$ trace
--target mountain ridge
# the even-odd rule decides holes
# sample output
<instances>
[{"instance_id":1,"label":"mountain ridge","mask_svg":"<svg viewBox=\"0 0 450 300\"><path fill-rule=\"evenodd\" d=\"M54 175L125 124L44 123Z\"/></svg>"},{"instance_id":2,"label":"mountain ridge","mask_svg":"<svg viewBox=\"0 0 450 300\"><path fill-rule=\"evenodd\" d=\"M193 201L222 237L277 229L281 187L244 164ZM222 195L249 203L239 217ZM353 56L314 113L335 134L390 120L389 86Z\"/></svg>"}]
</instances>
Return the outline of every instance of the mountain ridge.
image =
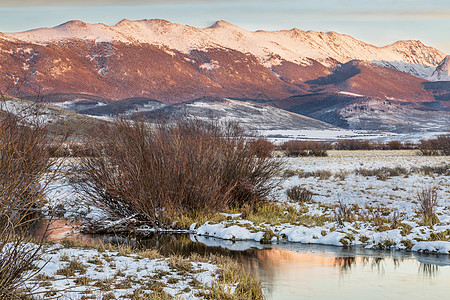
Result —
<instances>
[{"instance_id":1,"label":"mountain ridge","mask_svg":"<svg viewBox=\"0 0 450 300\"><path fill-rule=\"evenodd\" d=\"M308 58L316 60L328 67L326 61L331 58L343 63L356 59L374 62L403 62L409 64L417 64L435 68L446 55L440 51L415 40L399 41L382 47L378 47L358 40L348 35L334 32L305 31L295 28L290 30L268 31L249 31L222 20L218 21L208 28L197 28L192 26L173 23L162 19L148 19L133 21L123 19L115 25L109 26L102 23L90 24L75 19L51 28L42 28L16 33L4 33L4 37L31 43L41 43L58 42L73 39L91 40L97 42L145 43L179 51L186 54L193 50L201 50L220 47L224 49L231 49L244 53L250 53L254 55L264 64L269 67L276 65L278 61L271 59L274 55L284 60L300 64L308 64ZM431 75L421 70L412 74L424 78Z\"/></svg>"}]
</instances>

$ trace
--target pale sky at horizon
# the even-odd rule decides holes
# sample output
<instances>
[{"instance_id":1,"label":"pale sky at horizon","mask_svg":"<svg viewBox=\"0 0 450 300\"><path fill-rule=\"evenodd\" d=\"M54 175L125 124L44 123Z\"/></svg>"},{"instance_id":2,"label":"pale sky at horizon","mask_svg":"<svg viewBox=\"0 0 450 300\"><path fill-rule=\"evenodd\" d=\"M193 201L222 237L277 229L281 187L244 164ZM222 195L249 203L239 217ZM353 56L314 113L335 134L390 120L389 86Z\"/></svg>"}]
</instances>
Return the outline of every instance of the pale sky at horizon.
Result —
<instances>
[{"instance_id":1,"label":"pale sky at horizon","mask_svg":"<svg viewBox=\"0 0 450 300\"><path fill-rule=\"evenodd\" d=\"M450 39L447 34L450 30L450 0L425 1L421 0L318 0L314 1L294 0L185 0L133 0L129 1L119 0L0 0L0 32L18 32L43 27L53 27L70 20L81 20L88 23L104 23L112 26L124 18L132 20L162 18L172 22L200 27L208 27L218 20L224 20L249 30L275 30L297 28L304 30L331 31L348 34L360 40L380 46L390 44L398 40L419 40L450 55Z\"/></svg>"}]
</instances>

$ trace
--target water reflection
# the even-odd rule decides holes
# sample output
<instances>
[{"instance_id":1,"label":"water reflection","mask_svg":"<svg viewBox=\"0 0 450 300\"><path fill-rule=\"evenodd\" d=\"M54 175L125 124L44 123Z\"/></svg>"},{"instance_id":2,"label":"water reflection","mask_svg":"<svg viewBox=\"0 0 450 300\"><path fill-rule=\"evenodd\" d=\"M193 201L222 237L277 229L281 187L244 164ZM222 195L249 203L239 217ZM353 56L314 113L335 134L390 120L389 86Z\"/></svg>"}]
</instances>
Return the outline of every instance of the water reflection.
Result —
<instances>
[{"instance_id":1,"label":"water reflection","mask_svg":"<svg viewBox=\"0 0 450 300\"><path fill-rule=\"evenodd\" d=\"M398 259L387 256L383 257L367 257L355 256L337 257L332 253L302 253L280 249L265 249L257 251L258 264L257 268L259 278L264 284L269 299L351 299L364 297L364 299L424 299L425 294L427 299L440 299L450 291L450 270L448 266L440 266L421 263L411 257Z\"/></svg>"},{"instance_id":2,"label":"water reflection","mask_svg":"<svg viewBox=\"0 0 450 300\"><path fill-rule=\"evenodd\" d=\"M46 219L41 219L36 222L31 228L31 234L36 237L40 238L45 236L47 240L56 241L60 241L64 239L72 239L83 240L91 237L81 234L78 227L82 224L78 221L72 221L61 219L56 219L52 220Z\"/></svg>"},{"instance_id":3,"label":"water reflection","mask_svg":"<svg viewBox=\"0 0 450 300\"><path fill-rule=\"evenodd\" d=\"M425 277L430 277L428 278L437 277L439 273L439 266L430 264L424 264L420 263L418 272Z\"/></svg>"},{"instance_id":4,"label":"water reflection","mask_svg":"<svg viewBox=\"0 0 450 300\"><path fill-rule=\"evenodd\" d=\"M424 299L441 299L443 295L450 293L450 256L412 253L408 252L392 252L372 251L361 248L348 249L313 245L291 244L265 245L252 242L235 242L184 235L157 234L144 238L104 235L83 235L76 230L77 224L61 222L52 223L50 238L54 239L69 238L81 239L85 241L101 241L119 244L128 244L135 247L158 249L163 255L176 254L187 256L193 253L204 255L211 253L230 256L240 261L248 272L254 273L262 282L267 299L354 299L364 297L364 299Z\"/></svg>"}]
</instances>

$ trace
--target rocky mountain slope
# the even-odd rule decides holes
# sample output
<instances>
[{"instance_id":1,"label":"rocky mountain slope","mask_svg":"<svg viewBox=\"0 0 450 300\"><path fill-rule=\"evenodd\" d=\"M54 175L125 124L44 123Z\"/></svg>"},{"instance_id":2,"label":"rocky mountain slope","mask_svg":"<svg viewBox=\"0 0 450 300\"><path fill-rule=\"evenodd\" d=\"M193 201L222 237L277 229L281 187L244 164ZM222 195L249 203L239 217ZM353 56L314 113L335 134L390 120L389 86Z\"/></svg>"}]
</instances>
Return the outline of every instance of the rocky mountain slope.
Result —
<instances>
[{"instance_id":1,"label":"rocky mountain slope","mask_svg":"<svg viewBox=\"0 0 450 300\"><path fill-rule=\"evenodd\" d=\"M191 101L170 105L150 111L144 112L138 112L141 116L144 115L151 120L158 121L162 119L167 120L186 117L191 118L216 121L217 122L237 122L244 128L251 130L329 130L337 128L327 123L308 117L273 107L257 103L240 101L223 98L213 97L203 97Z\"/></svg>"},{"instance_id":2,"label":"rocky mountain slope","mask_svg":"<svg viewBox=\"0 0 450 300\"><path fill-rule=\"evenodd\" d=\"M262 31L251 32L224 21L219 21L209 28L197 28L189 26L176 24L160 19L132 21L124 19L115 26L109 26L102 24L87 24L80 21L71 21L53 28L47 28L7 35L7 37L14 38L32 43L45 43L66 41L71 39L88 40L98 42L119 42L127 44L149 44L158 46L170 53L174 50L187 54L193 50L204 50L214 48L228 49L244 53L250 53L267 66L279 65L280 60L284 60L299 64L310 65L309 59L317 60L328 66L333 65L333 60L343 63L353 59L384 62L397 62L405 64L429 66L436 66L444 57L442 52L424 45L419 41L400 41L385 47L377 47L357 40L347 35L330 32L326 33L311 31L306 32L298 29L286 30L272 32Z\"/></svg>"},{"instance_id":3,"label":"rocky mountain slope","mask_svg":"<svg viewBox=\"0 0 450 300\"><path fill-rule=\"evenodd\" d=\"M361 130L380 130L398 133L411 133L440 132L444 133L450 131L450 109L449 105L450 101L439 101L416 103L393 100L381 100L378 98L369 97L345 92L337 93L319 93L300 96L294 96L286 99L270 102L269 105L296 113L302 114L334 125L343 128Z\"/></svg>"}]
</instances>

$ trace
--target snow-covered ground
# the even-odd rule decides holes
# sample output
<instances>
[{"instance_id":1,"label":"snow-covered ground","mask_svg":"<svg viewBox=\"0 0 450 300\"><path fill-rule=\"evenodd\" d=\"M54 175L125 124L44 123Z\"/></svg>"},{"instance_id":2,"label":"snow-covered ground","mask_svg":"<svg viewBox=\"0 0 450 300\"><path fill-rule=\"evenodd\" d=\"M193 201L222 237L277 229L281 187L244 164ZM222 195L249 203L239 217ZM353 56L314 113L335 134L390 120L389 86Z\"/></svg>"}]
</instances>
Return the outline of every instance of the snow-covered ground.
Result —
<instances>
[{"instance_id":1,"label":"snow-covered ground","mask_svg":"<svg viewBox=\"0 0 450 300\"><path fill-rule=\"evenodd\" d=\"M26 283L38 296L44 299L83 299L82 296L92 299L117 299L121 297L140 299L155 292L159 294L166 293L178 299L200 299L196 295L212 286L214 282L218 280L217 265L207 262L198 262L178 257L162 258L155 252L150 250L136 253L129 253L111 250L100 251L96 249L66 248L57 244L50 247L36 265L41 269L36 277Z\"/></svg>"}]
</instances>

